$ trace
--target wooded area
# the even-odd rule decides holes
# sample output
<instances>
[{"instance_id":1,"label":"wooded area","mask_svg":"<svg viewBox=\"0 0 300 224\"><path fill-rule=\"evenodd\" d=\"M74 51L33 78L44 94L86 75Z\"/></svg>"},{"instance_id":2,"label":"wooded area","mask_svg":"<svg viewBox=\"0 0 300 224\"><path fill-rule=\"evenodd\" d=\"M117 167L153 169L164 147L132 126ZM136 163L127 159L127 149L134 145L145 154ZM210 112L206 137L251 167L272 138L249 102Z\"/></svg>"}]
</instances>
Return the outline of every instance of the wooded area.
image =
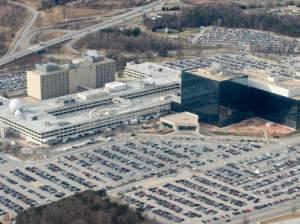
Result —
<instances>
[{"instance_id":1,"label":"wooded area","mask_svg":"<svg viewBox=\"0 0 300 224\"><path fill-rule=\"evenodd\" d=\"M76 4L76 7L87 7L92 9L109 10L126 8L137 7L153 2L153 0L91 0L87 1L83 1L80 3Z\"/></svg>"},{"instance_id":2,"label":"wooded area","mask_svg":"<svg viewBox=\"0 0 300 224\"><path fill-rule=\"evenodd\" d=\"M142 215L133 211L126 205L120 205L114 202L111 202L106 196L104 191L95 192L87 191L60 201L36 208L32 208L19 214L16 219L16 224L150 224L155 222L145 220Z\"/></svg>"},{"instance_id":3,"label":"wooded area","mask_svg":"<svg viewBox=\"0 0 300 224\"><path fill-rule=\"evenodd\" d=\"M265 11L245 13L245 9L236 4L229 5L217 4L206 4L192 8L188 8L182 9L181 13L176 15L168 15L154 20L150 18L145 18L145 25L151 29L166 27L178 29L181 29L185 27L191 27L210 26L215 25L224 27L257 29L258 30L271 31L282 34L296 37L300 37L300 16L284 15L278 15L270 14Z\"/></svg>"},{"instance_id":4,"label":"wooded area","mask_svg":"<svg viewBox=\"0 0 300 224\"><path fill-rule=\"evenodd\" d=\"M126 29L122 30L116 29L108 29L89 35L85 38L75 44L74 48L79 48L84 47L93 49L116 50L120 52L128 52L132 53L139 52L148 52L146 51L157 52L161 56L166 56L168 50L177 50L181 48L180 44L177 42L169 40L166 38L153 35L143 32L138 28L131 29Z\"/></svg>"}]
</instances>

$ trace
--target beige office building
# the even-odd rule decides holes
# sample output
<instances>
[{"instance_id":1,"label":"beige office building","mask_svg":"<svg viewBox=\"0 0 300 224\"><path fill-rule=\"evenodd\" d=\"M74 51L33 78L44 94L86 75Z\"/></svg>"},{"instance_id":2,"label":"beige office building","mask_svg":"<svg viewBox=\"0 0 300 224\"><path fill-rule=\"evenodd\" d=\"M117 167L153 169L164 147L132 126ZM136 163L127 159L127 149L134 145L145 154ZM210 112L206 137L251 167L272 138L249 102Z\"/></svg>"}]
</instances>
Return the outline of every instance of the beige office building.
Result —
<instances>
[{"instance_id":1,"label":"beige office building","mask_svg":"<svg viewBox=\"0 0 300 224\"><path fill-rule=\"evenodd\" d=\"M41 64L37 64L35 70L29 71L27 73L27 95L40 100L48 99L75 93L83 89L94 89L103 87L106 83L115 81L115 61L99 56L95 57L85 56L81 58L74 60L70 64L58 65L53 63Z\"/></svg>"}]
</instances>

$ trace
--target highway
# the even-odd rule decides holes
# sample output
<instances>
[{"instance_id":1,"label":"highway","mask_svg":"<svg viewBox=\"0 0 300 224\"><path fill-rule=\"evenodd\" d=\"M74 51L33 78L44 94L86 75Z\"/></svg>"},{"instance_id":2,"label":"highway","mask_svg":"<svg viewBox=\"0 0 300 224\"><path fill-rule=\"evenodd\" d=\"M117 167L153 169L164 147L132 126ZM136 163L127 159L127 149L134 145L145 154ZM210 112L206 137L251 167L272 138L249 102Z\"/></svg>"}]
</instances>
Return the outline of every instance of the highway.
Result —
<instances>
[{"instance_id":1,"label":"highway","mask_svg":"<svg viewBox=\"0 0 300 224\"><path fill-rule=\"evenodd\" d=\"M6 55L0 59L0 66L10 63L21 58L40 51L48 48L65 42L73 39L74 38L80 38L85 36L90 33L96 32L100 30L114 26L136 18L143 15L159 5L163 4L164 1L160 0L144 6L138 7L126 13L112 17L104 22L94 25L88 27L81 30L72 32L60 37L55 38L51 40L38 44L24 50L10 54L11 55Z\"/></svg>"}]
</instances>

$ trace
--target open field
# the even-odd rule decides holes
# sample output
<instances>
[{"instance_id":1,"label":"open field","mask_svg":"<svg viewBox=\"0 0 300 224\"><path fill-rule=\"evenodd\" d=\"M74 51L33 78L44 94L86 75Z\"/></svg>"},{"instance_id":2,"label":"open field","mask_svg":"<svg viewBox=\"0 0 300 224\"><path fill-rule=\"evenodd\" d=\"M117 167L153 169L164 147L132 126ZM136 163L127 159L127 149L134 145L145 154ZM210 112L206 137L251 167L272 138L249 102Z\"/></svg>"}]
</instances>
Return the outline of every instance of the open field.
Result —
<instances>
[{"instance_id":1,"label":"open field","mask_svg":"<svg viewBox=\"0 0 300 224\"><path fill-rule=\"evenodd\" d=\"M36 44L40 42L51 40L51 39L56 38L60 36L62 36L65 34L62 32L55 31L53 32L45 32L36 34L31 41L32 44Z\"/></svg>"},{"instance_id":2,"label":"open field","mask_svg":"<svg viewBox=\"0 0 300 224\"><path fill-rule=\"evenodd\" d=\"M0 55L4 54L12 41L16 33L22 26L24 21L26 21L27 13L23 8L19 6L2 3L0 3Z\"/></svg>"}]
</instances>

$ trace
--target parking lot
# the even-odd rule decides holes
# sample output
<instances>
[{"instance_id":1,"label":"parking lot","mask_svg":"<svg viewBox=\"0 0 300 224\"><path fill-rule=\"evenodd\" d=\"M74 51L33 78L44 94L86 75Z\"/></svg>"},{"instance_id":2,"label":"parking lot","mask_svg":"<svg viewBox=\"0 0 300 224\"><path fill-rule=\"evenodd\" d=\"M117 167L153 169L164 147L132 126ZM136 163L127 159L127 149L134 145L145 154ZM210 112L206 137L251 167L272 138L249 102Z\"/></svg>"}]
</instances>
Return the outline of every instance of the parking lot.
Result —
<instances>
[{"instance_id":1,"label":"parking lot","mask_svg":"<svg viewBox=\"0 0 300 224\"><path fill-rule=\"evenodd\" d=\"M47 161L18 161L4 155L0 156L3 162L0 166L1 175L0 188L0 217L8 212L14 215L30 207L48 203L88 189L107 189L112 197L135 208L164 223L214 223L221 221L229 222L234 218L246 213L270 207L295 198L299 189L299 170L298 166L300 159L298 146L288 147L277 144L277 148L273 150L270 144L258 139L209 137L191 137L179 136L159 137L141 136L133 138L122 138L117 141L112 139L101 143L90 144L47 159Z\"/></svg>"},{"instance_id":2,"label":"parking lot","mask_svg":"<svg viewBox=\"0 0 300 224\"><path fill-rule=\"evenodd\" d=\"M18 73L14 74L2 74L0 78L0 93L14 92L12 91L14 91L26 89L26 74L22 73Z\"/></svg>"},{"instance_id":3,"label":"parking lot","mask_svg":"<svg viewBox=\"0 0 300 224\"><path fill-rule=\"evenodd\" d=\"M292 56L294 55L278 57L278 61L270 60L255 56L251 54L245 53L239 54L217 54L213 56L207 58L199 57L200 58L183 59L172 61L167 62L162 65L177 70L184 71L192 69L207 67L216 64L220 65L223 69L227 71L238 72L245 75L249 74L249 71L259 71L268 75L277 76L283 79L295 79L299 80L300 78L298 74L300 67L299 56Z\"/></svg>"},{"instance_id":4,"label":"parking lot","mask_svg":"<svg viewBox=\"0 0 300 224\"><path fill-rule=\"evenodd\" d=\"M233 142L228 140L228 143L220 145L217 141L212 139L208 142L204 139L195 139L192 144L186 138L182 144L182 140L177 137L170 137L170 139L148 138L142 138L137 140L125 138L119 141L110 141L95 145L91 144L65 153L43 161L28 161L24 162L12 159L4 155L0 155L0 169L1 173L0 190L0 208L1 216L8 212L15 214L30 207L48 203L87 189L100 189L104 188L109 189L131 181L153 177L161 177L165 175L176 174L179 168L186 169L197 169L208 164L212 164L218 159L225 159L240 155L253 150L259 150L264 143L262 142ZM232 147L237 144L237 148Z\"/></svg>"},{"instance_id":5,"label":"parking lot","mask_svg":"<svg viewBox=\"0 0 300 224\"><path fill-rule=\"evenodd\" d=\"M225 144L217 145L217 150L213 148L206 149L204 163L200 169L189 169L168 178L164 178L159 181L154 179L150 181L142 182L133 187L124 187L112 193L115 197L120 198L124 203L132 205L138 210L146 213L150 216L164 223L230 223L240 218L242 224L242 219L250 213L260 212L264 212L268 209L292 202L300 196L299 193L300 188L299 184L300 170L299 166L300 158L300 150L299 146L292 147L280 146L276 148L265 151L261 149L261 145L251 143L247 145L232 144L228 146ZM195 148L190 144L189 149L184 151L187 156L192 151L199 152L199 148ZM219 149L224 153L217 153ZM240 159L233 159L235 155ZM197 158L195 153L193 158ZM203 158L200 153L199 158ZM194 164L191 159L190 164ZM245 151L249 153L244 154Z\"/></svg>"},{"instance_id":6,"label":"parking lot","mask_svg":"<svg viewBox=\"0 0 300 224\"><path fill-rule=\"evenodd\" d=\"M264 31L260 31L248 29L228 28L218 27L212 26L214 27L204 27L200 29L200 32L193 37L192 41L194 44L198 44L206 46L217 46L238 48L244 50L248 48L255 51L280 52L291 52L289 53L299 52L300 42L294 39L287 37L276 35L272 33Z\"/></svg>"}]
</instances>

